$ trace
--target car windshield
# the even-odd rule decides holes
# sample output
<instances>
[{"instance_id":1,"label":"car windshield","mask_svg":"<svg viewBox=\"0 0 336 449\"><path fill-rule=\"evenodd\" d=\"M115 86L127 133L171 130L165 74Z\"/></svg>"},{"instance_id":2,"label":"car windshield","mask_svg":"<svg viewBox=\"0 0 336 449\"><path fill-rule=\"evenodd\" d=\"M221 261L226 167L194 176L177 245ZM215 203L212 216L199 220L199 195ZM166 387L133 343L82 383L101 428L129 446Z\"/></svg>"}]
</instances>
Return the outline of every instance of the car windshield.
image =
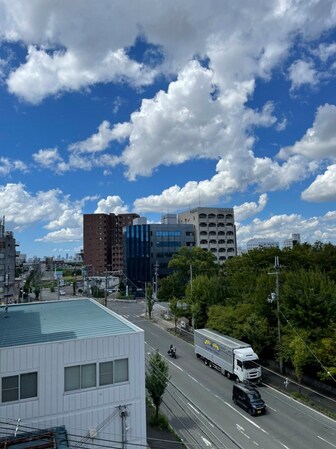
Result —
<instances>
[{"instance_id":1,"label":"car windshield","mask_svg":"<svg viewBox=\"0 0 336 449\"><path fill-rule=\"evenodd\" d=\"M254 390L256 391L250 392L249 391L248 395L251 400L252 401L256 401L261 399L261 397L258 391Z\"/></svg>"}]
</instances>

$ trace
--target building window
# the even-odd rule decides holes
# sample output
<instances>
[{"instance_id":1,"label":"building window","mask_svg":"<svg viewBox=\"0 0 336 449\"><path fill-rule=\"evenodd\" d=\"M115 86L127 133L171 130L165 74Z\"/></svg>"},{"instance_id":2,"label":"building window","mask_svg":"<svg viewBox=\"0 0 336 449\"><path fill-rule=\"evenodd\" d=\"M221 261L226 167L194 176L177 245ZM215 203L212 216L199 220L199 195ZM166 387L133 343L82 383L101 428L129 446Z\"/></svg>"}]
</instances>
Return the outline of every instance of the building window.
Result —
<instances>
[{"instance_id":1,"label":"building window","mask_svg":"<svg viewBox=\"0 0 336 449\"><path fill-rule=\"evenodd\" d=\"M2 402L8 402L37 397L37 372L32 372L19 375L4 377L2 379Z\"/></svg>"},{"instance_id":2,"label":"building window","mask_svg":"<svg viewBox=\"0 0 336 449\"><path fill-rule=\"evenodd\" d=\"M110 361L108 362L104 362L99 364L99 385L102 386L113 384L113 363L114 362Z\"/></svg>"},{"instance_id":3,"label":"building window","mask_svg":"<svg viewBox=\"0 0 336 449\"><path fill-rule=\"evenodd\" d=\"M216 217L216 215L212 213L211 212L208 216L208 219L215 219Z\"/></svg>"},{"instance_id":4,"label":"building window","mask_svg":"<svg viewBox=\"0 0 336 449\"><path fill-rule=\"evenodd\" d=\"M123 382L125 382L129 380L128 366L128 359L122 359L118 360L114 360L114 368L113 372L114 376L114 383Z\"/></svg>"},{"instance_id":5,"label":"building window","mask_svg":"<svg viewBox=\"0 0 336 449\"><path fill-rule=\"evenodd\" d=\"M208 217L207 216L205 213L201 213L200 215L199 213L199 219L203 219Z\"/></svg>"},{"instance_id":6,"label":"building window","mask_svg":"<svg viewBox=\"0 0 336 449\"><path fill-rule=\"evenodd\" d=\"M207 231L201 231L200 234L202 236L206 236L207 235Z\"/></svg>"},{"instance_id":7,"label":"building window","mask_svg":"<svg viewBox=\"0 0 336 449\"><path fill-rule=\"evenodd\" d=\"M222 214L218 214L217 217L217 219L222 219L220 220L224 219L224 215Z\"/></svg>"},{"instance_id":8,"label":"building window","mask_svg":"<svg viewBox=\"0 0 336 449\"><path fill-rule=\"evenodd\" d=\"M88 388L95 387L96 385L96 364L95 363L91 364L81 365L69 367L65 367L65 391L70 391Z\"/></svg>"}]
</instances>

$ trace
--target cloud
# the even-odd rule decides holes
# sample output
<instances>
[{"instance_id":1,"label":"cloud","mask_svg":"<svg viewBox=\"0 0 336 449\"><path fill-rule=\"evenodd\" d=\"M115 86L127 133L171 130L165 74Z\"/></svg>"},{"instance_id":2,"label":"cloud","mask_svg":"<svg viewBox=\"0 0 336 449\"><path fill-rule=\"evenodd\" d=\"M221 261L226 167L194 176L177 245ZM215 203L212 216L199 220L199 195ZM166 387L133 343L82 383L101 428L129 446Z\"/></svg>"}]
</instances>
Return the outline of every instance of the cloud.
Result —
<instances>
[{"instance_id":1,"label":"cloud","mask_svg":"<svg viewBox=\"0 0 336 449\"><path fill-rule=\"evenodd\" d=\"M226 2L225 7L216 0L210 0L196 8L191 1L181 1L178 8L169 1L159 6L154 2L146 0L115 2L100 0L98 8L94 3L75 0L65 3L48 0L37 0L29 2L22 0L4 0L0 6L0 27L3 41L18 42L27 48L26 60L12 70L7 81L10 92L32 103L38 103L48 96L71 91L85 89L94 84L104 82L125 82L137 87L150 85L158 74L178 74L181 68L196 55L209 59L209 64L215 75L215 82L222 90L231 89L235 83L249 81L256 77L269 78L274 67L282 61L291 45L292 37L299 33L304 39L313 38L333 25L333 1L327 1L322 9L313 2L304 4L303 8L295 5L262 1L247 5L242 9L240 3ZM130 50L140 38L150 45L151 58L145 51L140 61L132 59ZM301 77L298 66L292 76L301 83L308 70L301 70ZM246 29L246 20L250 25Z\"/></svg>"},{"instance_id":2,"label":"cloud","mask_svg":"<svg viewBox=\"0 0 336 449\"><path fill-rule=\"evenodd\" d=\"M45 229L55 229L62 226L65 228L67 236L71 234L76 235L75 241L82 239L82 214L80 201L72 203L67 196L63 195L62 191L58 189L53 189L45 192L41 191L33 195L26 190L24 184L7 184L0 186L0 201L2 214L6 216L6 223L16 231L21 231L29 227L38 223L45 223ZM52 235L56 235L54 232L38 241L50 240Z\"/></svg>"},{"instance_id":3,"label":"cloud","mask_svg":"<svg viewBox=\"0 0 336 449\"><path fill-rule=\"evenodd\" d=\"M328 59L333 57L336 53L336 43L332 43L328 44L323 43L318 46L317 50L313 52L316 55L324 62L328 61Z\"/></svg>"},{"instance_id":4,"label":"cloud","mask_svg":"<svg viewBox=\"0 0 336 449\"><path fill-rule=\"evenodd\" d=\"M268 198L267 194L262 194L259 198L258 203L252 202L249 203L247 202L243 204L238 206L234 206L234 208L235 220L239 222L239 221L243 221L252 216L255 215L263 210L267 204Z\"/></svg>"},{"instance_id":5,"label":"cloud","mask_svg":"<svg viewBox=\"0 0 336 449\"><path fill-rule=\"evenodd\" d=\"M312 61L297 60L290 66L289 71L289 78L291 82L291 91L299 88L305 84L312 86L317 85L319 81L318 77L318 73L314 67L314 65Z\"/></svg>"},{"instance_id":6,"label":"cloud","mask_svg":"<svg viewBox=\"0 0 336 449\"><path fill-rule=\"evenodd\" d=\"M0 157L0 176L5 176L10 174L11 172L16 171L27 172L29 171L28 167L23 161L17 160L13 160L6 157Z\"/></svg>"},{"instance_id":7,"label":"cloud","mask_svg":"<svg viewBox=\"0 0 336 449\"><path fill-rule=\"evenodd\" d=\"M185 66L178 76L177 80L170 83L167 92L159 91L152 100L144 99L139 110L131 115L131 130L129 136L129 144L122 153L121 160L127 168L126 175L130 180L134 180L138 176L150 176L154 169L160 165L177 165L192 159L206 158L215 160L220 157L232 159L232 154L243 153L249 150L253 144L254 138L252 133L253 127L270 126L274 124L276 119L273 115L273 105L267 102L260 112L243 106L253 90L253 83L247 82L236 83L233 90L225 93L218 93L215 99L212 95L215 86L213 71L204 67L197 61L192 61Z\"/></svg>"},{"instance_id":8,"label":"cloud","mask_svg":"<svg viewBox=\"0 0 336 449\"><path fill-rule=\"evenodd\" d=\"M313 202L336 201L336 164L327 167L327 169L324 174L318 175L312 184L306 189L302 192L301 197L303 200Z\"/></svg>"},{"instance_id":9,"label":"cloud","mask_svg":"<svg viewBox=\"0 0 336 449\"><path fill-rule=\"evenodd\" d=\"M79 90L96 83L103 82L120 81L122 77L135 86L143 86L152 83L156 74L155 70L151 70L129 59L122 48L115 51L108 51L105 56L100 62L99 67L92 66L89 61L80 60L78 55L69 50L67 51L55 51L51 54L43 49L39 49L34 46L29 45L26 63L22 65L9 75L7 82L9 92L14 94L28 102L35 104L40 103L46 96L61 93L65 91L69 92Z\"/></svg>"},{"instance_id":10,"label":"cloud","mask_svg":"<svg viewBox=\"0 0 336 449\"><path fill-rule=\"evenodd\" d=\"M48 149L41 149L36 153L32 153L32 157L37 164L44 168L52 168L56 166L61 162L62 162L62 158L60 156L57 148L52 148Z\"/></svg>"},{"instance_id":11,"label":"cloud","mask_svg":"<svg viewBox=\"0 0 336 449\"><path fill-rule=\"evenodd\" d=\"M280 243L280 245L294 233L299 233L301 238L301 242L308 242L312 244L317 241L328 242L336 242L336 213L333 211L322 216L316 217L306 218L299 214L284 215L276 215L264 220L256 218L250 223L245 225L237 223L237 238L239 246L243 248L247 241L252 238L266 238L271 239Z\"/></svg>"},{"instance_id":12,"label":"cloud","mask_svg":"<svg viewBox=\"0 0 336 449\"><path fill-rule=\"evenodd\" d=\"M104 121L99 125L98 132L94 134L87 139L83 141L74 143L69 146L69 151L74 151L78 153L93 153L100 152L107 149L111 141L115 140L119 142L124 140L129 137L131 127L129 123L120 123L116 125L111 128L109 121Z\"/></svg>"},{"instance_id":13,"label":"cloud","mask_svg":"<svg viewBox=\"0 0 336 449\"><path fill-rule=\"evenodd\" d=\"M313 125L312 127L308 129L300 141L298 141L292 146L282 148L277 157L286 159L290 154L302 154L312 159L335 158L336 156L336 129L335 125L336 121L336 106L326 103L325 105L318 107Z\"/></svg>"},{"instance_id":14,"label":"cloud","mask_svg":"<svg viewBox=\"0 0 336 449\"><path fill-rule=\"evenodd\" d=\"M116 195L112 196L108 196L106 199L102 199L98 202L97 207L94 213L99 213L106 214L113 213L117 214L126 213L129 211L127 205L125 205L120 197Z\"/></svg>"}]
</instances>

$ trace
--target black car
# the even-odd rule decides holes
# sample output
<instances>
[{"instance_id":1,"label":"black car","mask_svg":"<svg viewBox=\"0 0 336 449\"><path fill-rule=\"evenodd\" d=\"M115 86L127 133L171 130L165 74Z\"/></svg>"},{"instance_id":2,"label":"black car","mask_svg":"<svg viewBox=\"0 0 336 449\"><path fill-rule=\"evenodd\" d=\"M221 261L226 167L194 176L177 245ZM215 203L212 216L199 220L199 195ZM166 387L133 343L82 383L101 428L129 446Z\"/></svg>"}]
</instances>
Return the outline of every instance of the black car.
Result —
<instances>
[{"instance_id":1,"label":"black car","mask_svg":"<svg viewBox=\"0 0 336 449\"><path fill-rule=\"evenodd\" d=\"M261 414L266 414L266 404L262 399L260 394L258 390L251 386L242 384L237 384L233 386L232 398L233 402L248 411L250 415L255 416Z\"/></svg>"}]
</instances>

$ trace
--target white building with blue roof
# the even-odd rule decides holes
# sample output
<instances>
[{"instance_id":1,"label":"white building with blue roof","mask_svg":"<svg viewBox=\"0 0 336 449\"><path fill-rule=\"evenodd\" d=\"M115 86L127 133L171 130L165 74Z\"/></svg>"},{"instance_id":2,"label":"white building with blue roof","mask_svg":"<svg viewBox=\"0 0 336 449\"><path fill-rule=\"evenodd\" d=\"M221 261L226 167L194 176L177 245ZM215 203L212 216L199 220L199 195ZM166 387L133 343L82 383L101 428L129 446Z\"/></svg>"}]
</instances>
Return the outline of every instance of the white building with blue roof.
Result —
<instances>
[{"instance_id":1,"label":"white building with blue roof","mask_svg":"<svg viewBox=\"0 0 336 449\"><path fill-rule=\"evenodd\" d=\"M113 443L113 447L124 447L127 441L134 449L146 447L145 369L144 336L143 330L91 299L75 299L62 301L27 303L0 307L0 374L1 380L0 403L0 438L9 434L65 425L68 434L70 446L97 447L105 440L104 445Z\"/></svg>"}]
</instances>

